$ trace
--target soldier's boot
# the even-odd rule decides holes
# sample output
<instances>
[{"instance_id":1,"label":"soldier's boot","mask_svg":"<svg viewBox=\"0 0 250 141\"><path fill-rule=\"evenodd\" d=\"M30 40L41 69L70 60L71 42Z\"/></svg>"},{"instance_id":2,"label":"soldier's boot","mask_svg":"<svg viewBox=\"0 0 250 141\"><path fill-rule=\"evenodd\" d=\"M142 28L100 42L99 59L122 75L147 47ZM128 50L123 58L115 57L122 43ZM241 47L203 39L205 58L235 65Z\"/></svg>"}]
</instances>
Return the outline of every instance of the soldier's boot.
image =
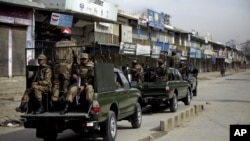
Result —
<instances>
[{"instance_id":1,"label":"soldier's boot","mask_svg":"<svg viewBox=\"0 0 250 141\"><path fill-rule=\"evenodd\" d=\"M32 114L39 114L44 113L44 107L42 101L38 101L38 107L39 105L38 109Z\"/></svg>"},{"instance_id":2,"label":"soldier's boot","mask_svg":"<svg viewBox=\"0 0 250 141\"><path fill-rule=\"evenodd\" d=\"M69 112L69 108L70 104L71 103L67 102L64 109L59 113L61 114L65 114Z\"/></svg>"},{"instance_id":3,"label":"soldier's boot","mask_svg":"<svg viewBox=\"0 0 250 141\"><path fill-rule=\"evenodd\" d=\"M22 113L27 112L28 108L28 103L26 102L21 101L21 103L19 107L15 107L17 108L15 109L17 112L21 112Z\"/></svg>"}]
</instances>

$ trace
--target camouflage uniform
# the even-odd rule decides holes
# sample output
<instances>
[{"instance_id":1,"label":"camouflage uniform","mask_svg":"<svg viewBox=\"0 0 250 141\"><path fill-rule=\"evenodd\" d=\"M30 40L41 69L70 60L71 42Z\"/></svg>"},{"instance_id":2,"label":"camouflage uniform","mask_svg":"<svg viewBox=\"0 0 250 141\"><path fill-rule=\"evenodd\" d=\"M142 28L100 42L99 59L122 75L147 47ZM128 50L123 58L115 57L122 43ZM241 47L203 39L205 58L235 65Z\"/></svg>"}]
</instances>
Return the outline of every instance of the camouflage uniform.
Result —
<instances>
[{"instance_id":1,"label":"camouflage uniform","mask_svg":"<svg viewBox=\"0 0 250 141\"><path fill-rule=\"evenodd\" d=\"M40 113L44 112L43 106L41 100L42 102L42 93L47 92L48 92L51 90L52 82L51 83L52 72L50 66L45 63L46 64L40 64L39 68L37 72L38 78L37 82L32 82L32 88L26 89L22 98L20 106L16 108L16 111L19 112L27 112L28 104L28 103L30 100L30 94L34 94L35 98L35 100L39 103L40 107L38 109L35 113L39 114ZM45 55L41 54L38 57L38 59L42 60L46 60L47 59ZM33 89L33 93L32 91Z\"/></svg>"},{"instance_id":2,"label":"camouflage uniform","mask_svg":"<svg viewBox=\"0 0 250 141\"><path fill-rule=\"evenodd\" d=\"M143 81L143 77L144 71L141 65L137 64L137 61L135 60L134 59L132 63L133 63L132 69L131 67L130 72L131 75L132 73L132 81L137 81L137 83L142 83Z\"/></svg>"},{"instance_id":3,"label":"camouflage uniform","mask_svg":"<svg viewBox=\"0 0 250 141\"><path fill-rule=\"evenodd\" d=\"M168 75L166 67L164 64L163 60L159 59L158 61L158 65L159 65L157 69L156 68L156 72L158 76L159 81L167 81L167 75Z\"/></svg>"},{"instance_id":4,"label":"camouflage uniform","mask_svg":"<svg viewBox=\"0 0 250 141\"><path fill-rule=\"evenodd\" d=\"M62 86L63 96L66 96L66 94L68 90L68 86L70 85L70 81L71 71L73 60L73 54L72 50L73 50L76 57L78 54L78 52L76 48L72 48L72 46L76 46L75 43L72 42L68 40L63 40L58 42L57 42L55 46L55 54L54 58L55 60L54 73L53 88L52 101L57 101L59 97L60 92L59 87L60 89L60 83L63 83L61 84ZM65 48L60 48L60 47L64 47Z\"/></svg>"},{"instance_id":5,"label":"camouflage uniform","mask_svg":"<svg viewBox=\"0 0 250 141\"><path fill-rule=\"evenodd\" d=\"M81 86L84 86L84 90L86 95L85 99L90 102L93 100L94 89L93 87L94 69L94 65L91 61L86 64L80 64L79 67L79 74L81 78ZM78 86L75 86L75 85L71 87L67 94L66 101L73 103L73 99L76 95L78 90ZM88 54L84 53L83 52L80 56L80 58L88 58Z\"/></svg>"},{"instance_id":6,"label":"camouflage uniform","mask_svg":"<svg viewBox=\"0 0 250 141\"><path fill-rule=\"evenodd\" d=\"M52 73L51 69L49 65L46 64L41 66L40 67L38 74L39 76L39 81L37 82L38 84L34 86L34 89L33 87L35 98L38 100L36 101L41 101L42 99L42 93L45 92L49 92L51 89L52 83L51 81Z\"/></svg>"}]
</instances>

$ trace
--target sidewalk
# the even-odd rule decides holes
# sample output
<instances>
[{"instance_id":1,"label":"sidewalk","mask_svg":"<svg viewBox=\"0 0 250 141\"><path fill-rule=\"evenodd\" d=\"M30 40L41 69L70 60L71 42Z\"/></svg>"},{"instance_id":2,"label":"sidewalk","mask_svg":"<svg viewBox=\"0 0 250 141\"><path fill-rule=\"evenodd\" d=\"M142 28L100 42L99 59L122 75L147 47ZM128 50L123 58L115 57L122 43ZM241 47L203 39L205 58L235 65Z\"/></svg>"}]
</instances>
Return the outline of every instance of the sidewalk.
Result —
<instances>
[{"instance_id":1,"label":"sidewalk","mask_svg":"<svg viewBox=\"0 0 250 141\"><path fill-rule=\"evenodd\" d=\"M3 131L3 128L10 128L8 127L4 127L9 123L15 123L19 121L20 121L20 115L23 114L15 111L15 107L19 106L22 95L24 93L26 85L26 81L25 76L20 76L18 77L9 78L5 77L0 77L0 112L1 110L0 119L0 131ZM212 79L216 77L221 77L219 71L215 71L217 72L203 72L198 74L198 80L200 81ZM226 76L229 75L236 73L234 70L227 70L225 74ZM9 124L10 127L15 127L19 124ZM240 70L237 73L243 72L245 70Z\"/></svg>"}]
</instances>

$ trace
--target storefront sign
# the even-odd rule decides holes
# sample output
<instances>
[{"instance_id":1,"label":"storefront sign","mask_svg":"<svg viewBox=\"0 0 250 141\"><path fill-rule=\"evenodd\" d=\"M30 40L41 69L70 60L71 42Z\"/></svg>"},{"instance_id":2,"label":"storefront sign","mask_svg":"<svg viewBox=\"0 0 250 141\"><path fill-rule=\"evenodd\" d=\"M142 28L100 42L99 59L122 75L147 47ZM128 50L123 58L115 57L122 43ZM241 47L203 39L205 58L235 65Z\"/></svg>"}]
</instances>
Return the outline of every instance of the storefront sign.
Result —
<instances>
[{"instance_id":1,"label":"storefront sign","mask_svg":"<svg viewBox=\"0 0 250 141\"><path fill-rule=\"evenodd\" d=\"M124 42L121 42L120 46L120 50L119 53L122 54L136 55L136 46L137 48L136 44Z\"/></svg>"},{"instance_id":2,"label":"storefront sign","mask_svg":"<svg viewBox=\"0 0 250 141\"><path fill-rule=\"evenodd\" d=\"M151 57L152 58L159 58L161 49L159 46L153 46Z\"/></svg>"},{"instance_id":3,"label":"storefront sign","mask_svg":"<svg viewBox=\"0 0 250 141\"><path fill-rule=\"evenodd\" d=\"M123 25L121 27L121 38L122 42L128 42L132 43L132 27L131 26Z\"/></svg>"},{"instance_id":4,"label":"storefront sign","mask_svg":"<svg viewBox=\"0 0 250 141\"><path fill-rule=\"evenodd\" d=\"M14 23L14 18L13 17L3 16L0 15L0 22L5 23L15 24Z\"/></svg>"},{"instance_id":5,"label":"storefront sign","mask_svg":"<svg viewBox=\"0 0 250 141\"><path fill-rule=\"evenodd\" d=\"M148 16L148 25L155 28L159 29L164 30L164 15L163 13L159 13L149 9L147 10L148 14L147 12Z\"/></svg>"},{"instance_id":6,"label":"storefront sign","mask_svg":"<svg viewBox=\"0 0 250 141\"><path fill-rule=\"evenodd\" d=\"M213 55L213 51L209 49L205 49L204 52L204 54L209 55Z\"/></svg>"},{"instance_id":7,"label":"storefront sign","mask_svg":"<svg viewBox=\"0 0 250 141\"><path fill-rule=\"evenodd\" d=\"M218 55L218 56L223 58L227 57L227 51L219 50Z\"/></svg>"},{"instance_id":8,"label":"storefront sign","mask_svg":"<svg viewBox=\"0 0 250 141\"><path fill-rule=\"evenodd\" d=\"M196 48L190 48L190 56L188 57L192 58L196 58Z\"/></svg>"},{"instance_id":9,"label":"storefront sign","mask_svg":"<svg viewBox=\"0 0 250 141\"><path fill-rule=\"evenodd\" d=\"M62 14L58 13L52 13L51 16L50 24L53 25L68 27L72 27L73 16L71 15Z\"/></svg>"},{"instance_id":10,"label":"storefront sign","mask_svg":"<svg viewBox=\"0 0 250 141\"><path fill-rule=\"evenodd\" d=\"M150 56L150 50L151 50L150 46L146 45L137 44L136 47L137 45L136 50L136 55L149 56Z\"/></svg>"},{"instance_id":11,"label":"storefront sign","mask_svg":"<svg viewBox=\"0 0 250 141\"><path fill-rule=\"evenodd\" d=\"M117 21L118 7L117 5L112 4L105 1L104 2L103 0L101 5L98 3L97 5L94 0L93 2L88 0L74 0L74 2L73 2L70 0L66 0L65 10L71 10L77 12L78 12L95 16L105 19L111 20L113 21Z\"/></svg>"},{"instance_id":12,"label":"storefront sign","mask_svg":"<svg viewBox=\"0 0 250 141\"><path fill-rule=\"evenodd\" d=\"M201 59L201 50L197 49L196 50L195 58Z\"/></svg>"},{"instance_id":13,"label":"storefront sign","mask_svg":"<svg viewBox=\"0 0 250 141\"><path fill-rule=\"evenodd\" d=\"M19 7L17 8L13 6L14 7L9 7L2 5L0 5L0 22L5 23L11 24L15 24L15 23L17 24L26 25L30 25L32 24L31 20L32 22L32 10L27 8L19 8Z\"/></svg>"},{"instance_id":14,"label":"storefront sign","mask_svg":"<svg viewBox=\"0 0 250 141\"><path fill-rule=\"evenodd\" d=\"M168 43L160 42L154 42L154 46L156 46L160 48L160 51L168 51L169 49L169 44Z\"/></svg>"}]
</instances>

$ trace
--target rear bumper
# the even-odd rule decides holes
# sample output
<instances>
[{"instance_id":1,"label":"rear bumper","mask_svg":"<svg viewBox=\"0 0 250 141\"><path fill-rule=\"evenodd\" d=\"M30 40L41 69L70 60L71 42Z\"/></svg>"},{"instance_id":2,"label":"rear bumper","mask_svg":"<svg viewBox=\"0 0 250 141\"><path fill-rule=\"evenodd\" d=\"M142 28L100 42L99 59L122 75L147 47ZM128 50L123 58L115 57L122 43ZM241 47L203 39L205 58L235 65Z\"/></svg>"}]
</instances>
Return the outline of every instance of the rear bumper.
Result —
<instances>
[{"instance_id":1,"label":"rear bumper","mask_svg":"<svg viewBox=\"0 0 250 141\"><path fill-rule=\"evenodd\" d=\"M57 114L53 116L53 114L41 114L37 115L27 114L22 116L21 117L25 128L52 128L57 130L58 131L62 131L68 129L75 129L92 128L96 128L96 130L99 126L99 122L97 121L95 121L85 115L84 117L83 114L73 115L75 114L67 114L63 115Z\"/></svg>"},{"instance_id":2,"label":"rear bumper","mask_svg":"<svg viewBox=\"0 0 250 141\"><path fill-rule=\"evenodd\" d=\"M146 104L155 105L168 104L169 98L167 97L144 97L143 99L143 103Z\"/></svg>"}]
</instances>

